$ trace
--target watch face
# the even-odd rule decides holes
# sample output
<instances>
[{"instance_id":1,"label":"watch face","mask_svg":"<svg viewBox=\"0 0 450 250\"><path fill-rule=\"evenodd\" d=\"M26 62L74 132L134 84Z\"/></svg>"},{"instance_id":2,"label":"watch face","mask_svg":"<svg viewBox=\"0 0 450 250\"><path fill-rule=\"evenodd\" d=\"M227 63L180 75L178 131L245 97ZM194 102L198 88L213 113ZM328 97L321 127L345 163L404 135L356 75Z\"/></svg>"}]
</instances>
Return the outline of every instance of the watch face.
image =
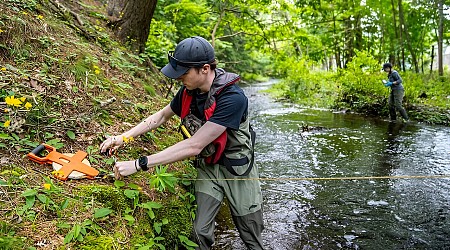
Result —
<instances>
[{"instance_id":1,"label":"watch face","mask_svg":"<svg viewBox=\"0 0 450 250\"><path fill-rule=\"evenodd\" d=\"M143 156L139 158L139 166L140 166L142 170L148 170L147 163L148 165L148 161L147 157Z\"/></svg>"}]
</instances>

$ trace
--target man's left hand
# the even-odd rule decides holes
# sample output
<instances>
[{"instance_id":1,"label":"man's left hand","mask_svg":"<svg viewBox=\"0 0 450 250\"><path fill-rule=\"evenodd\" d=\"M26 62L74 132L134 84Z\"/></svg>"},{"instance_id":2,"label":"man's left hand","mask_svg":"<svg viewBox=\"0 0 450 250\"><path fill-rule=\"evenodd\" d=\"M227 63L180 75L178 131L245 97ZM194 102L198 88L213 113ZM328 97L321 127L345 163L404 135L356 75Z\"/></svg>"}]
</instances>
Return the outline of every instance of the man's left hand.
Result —
<instances>
[{"instance_id":1,"label":"man's left hand","mask_svg":"<svg viewBox=\"0 0 450 250\"><path fill-rule=\"evenodd\" d=\"M393 83L389 81L389 83L388 81L385 85L384 83L384 86L389 87L393 84Z\"/></svg>"}]
</instances>

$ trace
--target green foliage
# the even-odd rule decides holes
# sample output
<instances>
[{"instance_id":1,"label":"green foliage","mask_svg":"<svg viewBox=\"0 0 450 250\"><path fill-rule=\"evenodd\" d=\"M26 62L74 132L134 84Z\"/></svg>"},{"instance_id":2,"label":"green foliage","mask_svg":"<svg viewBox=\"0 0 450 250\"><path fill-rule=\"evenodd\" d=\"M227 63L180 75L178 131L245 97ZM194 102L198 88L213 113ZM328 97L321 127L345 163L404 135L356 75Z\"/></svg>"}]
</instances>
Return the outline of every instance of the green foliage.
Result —
<instances>
[{"instance_id":1,"label":"green foliage","mask_svg":"<svg viewBox=\"0 0 450 250\"><path fill-rule=\"evenodd\" d=\"M279 72L287 76L283 80L276 84L268 92L280 98L287 98L304 105L311 106L325 107L330 106L337 92L337 87L334 82L334 74L327 72L314 71L314 64L303 59L301 61L291 57L286 57L279 61L275 69Z\"/></svg>"},{"instance_id":2,"label":"green foliage","mask_svg":"<svg viewBox=\"0 0 450 250\"><path fill-rule=\"evenodd\" d=\"M175 186L178 181L178 180L172 173L168 173L166 172L168 167L166 166L157 166L155 169L155 173L151 176L151 180L150 185L151 187L156 189L161 192L165 191L167 187L167 189L174 194L175 190Z\"/></svg>"},{"instance_id":3,"label":"green foliage","mask_svg":"<svg viewBox=\"0 0 450 250\"><path fill-rule=\"evenodd\" d=\"M382 84L382 80L387 77L380 72L380 65L370 54L365 51L357 51L355 56L352 61L348 64L346 69L338 71L338 78L337 82L339 90L339 95L336 101L336 107L340 107L341 102L349 105L354 110L358 112L368 112L374 114L378 114L386 103L386 96L388 92L387 88Z\"/></svg>"},{"instance_id":4,"label":"green foliage","mask_svg":"<svg viewBox=\"0 0 450 250\"><path fill-rule=\"evenodd\" d=\"M16 232L12 226L3 221L0 221L0 249L23 249L23 240L19 238L15 237Z\"/></svg>"},{"instance_id":5,"label":"green foliage","mask_svg":"<svg viewBox=\"0 0 450 250\"><path fill-rule=\"evenodd\" d=\"M332 72L315 71L313 62L301 59L297 61L291 58L282 58L276 65L276 71L286 77L267 91L277 97L286 98L303 105L340 109L350 109L357 112L375 115L388 116L387 99L391 90L382 84L382 80L387 78L387 73L380 71L380 65L375 58L366 51L357 51L351 62L347 64L347 68ZM414 73L409 72L400 72L405 90L404 103L414 119L431 123L444 124L449 123L450 119L444 112L450 106L450 99L448 94L450 90L450 78L441 78L435 74L427 75ZM432 111L434 106L440 111Z\"/></svg>"}]
</instances>

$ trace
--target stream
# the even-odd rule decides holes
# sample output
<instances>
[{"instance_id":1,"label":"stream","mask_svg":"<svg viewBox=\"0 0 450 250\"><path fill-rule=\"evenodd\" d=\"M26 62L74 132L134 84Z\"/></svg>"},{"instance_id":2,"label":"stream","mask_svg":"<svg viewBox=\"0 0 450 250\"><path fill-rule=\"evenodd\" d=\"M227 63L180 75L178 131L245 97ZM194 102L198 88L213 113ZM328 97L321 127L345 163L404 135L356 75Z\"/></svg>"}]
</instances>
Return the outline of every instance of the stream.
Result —
<instances>
[{"instance_id":1,"label":"stream","mask_svg":"<svg viewBox=\"0 0 450 250\"><path fill-rule=\"evenodd\" d=\"M255 155L261 178L280 178L280 180L262 180L264 223L263 239L266 249L280 250L319 249L450 249L450 178L436 178L440 175L450 175L450 128L414 123L392 122L378 118L371 118L359 115L333 112L329 110L305 108L292 104L275 101L260 91L271 87L272 81L242 87L249 99L249 110L252 124L257 134ZM215 249L246 249L233 225L226 227L223 221L218 221ZM291 178L316 178L295 180ZM365 177L384 177L378 179ZM347 179L341 177L357 177Z\"/></svg>"}]
</instances>

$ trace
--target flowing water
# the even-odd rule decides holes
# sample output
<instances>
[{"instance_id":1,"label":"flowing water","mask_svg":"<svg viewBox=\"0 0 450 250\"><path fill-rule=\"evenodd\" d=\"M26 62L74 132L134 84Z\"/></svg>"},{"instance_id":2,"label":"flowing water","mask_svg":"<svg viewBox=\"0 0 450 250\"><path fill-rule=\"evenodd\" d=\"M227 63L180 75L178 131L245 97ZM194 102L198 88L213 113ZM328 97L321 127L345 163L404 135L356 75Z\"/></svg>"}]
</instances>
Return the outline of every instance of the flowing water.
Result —
<instances>
[{"instance_id":1,"label":"flowing water","mask_svg":"<svg viewBox=\"0 0 450 250\"><path fill-rule=\"evenodd\" d=\"M381 177L450 175L450 128L413 123L394 123L384 120L349 114L337 113L328 110L306 109L290 104L276 102L260 91L268 88L272 82L242 87L249 98L249 110L253 126L257 134L256 163L262 178L281 178L281 180L261 180L264 202L264 227L263 238L266 249L282 250L313 249L450 249L450 178L411 178L292 180L288 178L319 178L380 176ZM246 249L233 226L224 228L219 221L215 249Z\"/></svg>"}]
</instances>

